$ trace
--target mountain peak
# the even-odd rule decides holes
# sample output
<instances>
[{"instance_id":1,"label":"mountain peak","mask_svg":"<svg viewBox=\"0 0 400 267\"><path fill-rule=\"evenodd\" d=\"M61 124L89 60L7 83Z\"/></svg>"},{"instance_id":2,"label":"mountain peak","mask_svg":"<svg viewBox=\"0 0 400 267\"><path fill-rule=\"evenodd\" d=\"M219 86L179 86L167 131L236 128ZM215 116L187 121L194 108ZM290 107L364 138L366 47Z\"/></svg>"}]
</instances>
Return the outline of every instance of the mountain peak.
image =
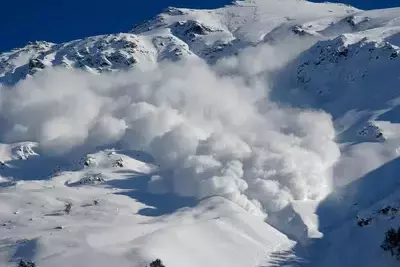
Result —
<instances>
[{"instance_id":1,"label":"mountain peak","mask_svg":"<svg viewBox=\"0 0 400 267\"><path fill-rule=\"evenodd\" d=\"M130 32L93 36L58 44L40 41L0 54L0 221L1 250L0 265L7 266L14 261L36 261L39 266L146 266L152 261L169 266L219 266L224 267L301 265L305 262L321 267L397 266L398 262L380 247L387 229L399 227L399 209L400 97L397 88L400 64L400 8L364 11L343 4L317 3L300 0L250 0L236 2L217 9L189 9L170 7L152 19L135 26Z\"/></svg>"}]
</instances>

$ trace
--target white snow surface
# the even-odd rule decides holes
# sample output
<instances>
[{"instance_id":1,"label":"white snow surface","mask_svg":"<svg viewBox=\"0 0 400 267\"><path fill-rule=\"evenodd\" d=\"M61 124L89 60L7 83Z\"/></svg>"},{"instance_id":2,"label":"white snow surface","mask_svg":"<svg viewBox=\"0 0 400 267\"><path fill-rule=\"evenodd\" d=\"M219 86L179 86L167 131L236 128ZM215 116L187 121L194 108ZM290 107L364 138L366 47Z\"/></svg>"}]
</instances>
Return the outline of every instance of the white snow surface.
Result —
<instances>
[{"instance_id":1,"label":"white snow surface","mask_svg":"<svg viewBox=\"0 0 400 267\"><path fill-rule=\"evenodd\" d=\"M169 8L153 19L135 26L130 32L90 37L61 44L38 42L0 54L0 266L17 266L19 260L32 260L39 266L146 266L158 257L167 266L252 266L377 267L398 266L399 261L380 248L386 229L400 227L400 185L399 174L400 133L398 84L400 63L400 8L364 11L340 4L310 2L302 0L250 0L236 2L216 10L200 10ZM369 225L361 227L356 223L362 219L369 219ZM388 213L381 212L387 206L394 208ZM70 213L65 208L69 202L72 206Z\"/></svg>"}]
</instances>

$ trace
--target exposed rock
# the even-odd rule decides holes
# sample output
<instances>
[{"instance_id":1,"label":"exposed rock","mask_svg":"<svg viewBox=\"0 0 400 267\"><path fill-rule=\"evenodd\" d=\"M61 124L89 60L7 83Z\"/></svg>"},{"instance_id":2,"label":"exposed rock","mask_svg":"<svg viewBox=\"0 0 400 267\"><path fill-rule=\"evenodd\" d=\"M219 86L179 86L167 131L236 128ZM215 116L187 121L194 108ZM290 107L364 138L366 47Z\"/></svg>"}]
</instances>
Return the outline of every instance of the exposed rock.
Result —
<instances>
[{"instance_id":1,"label":"exposed rock","mask_svg":"<svg viewBox=\"0 0 400 267\"><path fill-rule=\"evenodd\" d=\"M386 140L386 139L383 133L379 127L372 122L370 122L357 132L357 135L371 140L378 141L382 141Z\"/></svg>"}]
</instances>

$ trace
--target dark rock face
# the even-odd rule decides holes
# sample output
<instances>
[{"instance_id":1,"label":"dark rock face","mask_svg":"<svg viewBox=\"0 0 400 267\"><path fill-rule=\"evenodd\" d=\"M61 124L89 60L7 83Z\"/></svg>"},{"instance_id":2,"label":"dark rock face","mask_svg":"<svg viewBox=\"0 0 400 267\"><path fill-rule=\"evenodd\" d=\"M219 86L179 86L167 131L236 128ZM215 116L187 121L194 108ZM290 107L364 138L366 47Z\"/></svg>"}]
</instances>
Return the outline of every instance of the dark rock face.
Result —
<instances>
[{"instance_id":1,"label":"dark rock face","mask_svg":"<svg viewBox=\"0 0 400 267\"><path fill-rule=\"evenodd\" d=\"M186 20L188 21L180 21L173 24L171 28L172 33L176 36L183 40L192 39L199 35L205 35L209 33L217 31L211 28L196 21L190 20Z\"/></svg>"}]
</instances>

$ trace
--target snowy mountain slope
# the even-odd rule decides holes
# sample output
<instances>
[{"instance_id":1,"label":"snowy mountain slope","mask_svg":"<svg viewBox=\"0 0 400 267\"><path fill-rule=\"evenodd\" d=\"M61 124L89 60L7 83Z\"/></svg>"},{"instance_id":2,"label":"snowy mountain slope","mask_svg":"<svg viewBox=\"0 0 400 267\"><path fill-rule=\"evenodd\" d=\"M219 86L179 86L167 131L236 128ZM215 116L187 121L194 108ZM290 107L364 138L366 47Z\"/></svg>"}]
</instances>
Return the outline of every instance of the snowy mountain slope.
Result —
<instances>
[{"instance_id":1,"label":"snowy mountain slope","mask_svg":"<svg viewBox=\"0 0 400 267\"><path fill-rule=\"evenodd\" d=\"M306 21L313 25L312 20L317 20L322 17L329 16L328 21L320 22L318 27L327 27L330 22L358 10L351 7L332 4L314 4L307 2L269 0L254 2L238 2L234 5L215 10L193 10L170 8L152 20L137 26L128 34L117 34L87 38L58 45L46 42L34 42L23 48L13 50L0 55L0 79L3 84L13 84L47 66L63 66L69 68L82 68L94 72L100 72L126 68L135 65L144 65L166 59L170 60L184 58L193 54L210 61L214 61L219 58L231 55L248 46L260 43L269 35L275 36L277 31L291 32L293 27L299 23Z\"/></svg>"},{"instance_id":2,"label":"snowy mountain slope","mask_svg":"<svg viewBox=\"0 0 400 267\"><path fill-rule=\"evenodd\" d=\"M333 116L338 137L338 141L345 143L352 142L351 146L345 145L342 150L343 162L339 163L338 172L344 181L362 176L385 163L397 158L399 137L398 126L398 94L396 88L398 77L396 70L398 66L399 44L398 40L399 30L397 16L400 9L383 10L362 12L350 18L354 19L367 18L361 20L363 25L352 31L331 39L319 41L293 61L288 67L281 71L281 77L275 86L283 88L293 88L289 90L275 90L276 97L297 105L323 108ZM371 160L359 153L366 148L373 151ZM361 164L357 170L344 168L355 163ZM352 161L356 157L362 157L367 162Z\"/></svg>"},{"instance_id":3,"label":"snowy mountain slope","mask_svg":"<svg viewBox=\"0 0 400 267\"><path fill-rule=\"evenodd\" d=\"M140 66L144 68L147 66L164 58L173 59L191 55L186 44L176 38L167 36L156 36L152 38L143 37L139 38L133 34L121 34L93 37L87 39L74 41L60 45L43 42L34 42L21 49L17 49L7 53L3 53L0 57L1 63L0 67L2 74L0 77L3 84L14 84L20 80L37 72L47 67L56 66L62 66L66 68L81 68L94 73L125 69L130 67L140 62Z\"/></svg>"},{"instance_id":4,"label":"snowy mountain slope","mask_svg":"<svg viewBox=\"0 0 400 267\"><path fill-rule=\"evenodd\" d=\"M144 193L137 184L137 180L147 179L146 173L151 172L152 166L111 151L108 156L99 153L89 156L96 164L85 167L82 163L80 171L59 173L49 180L30 182L21 182L1 188L1 215L2 225L0 229L2 238L1 253L2 257L16 260L20 257L37 261L40 266L52 266L64 261L77 266L99 264L106 266L113 264L120 264L124 266L141 266L160 256L166 264L181 266L193 265L200 266L206 263L212 265L229 263L234 266L242 266L250 261L258 262L263 261L268 253L277 250L288 249L295 243L255 216L251 216L243 209L225 199L216 197L203 200L194 208L189 208L170 214L165 203L152 202L150 194L142 204L134 194ZM109 167L114 159L123 158L124 167ZM89 181L86 177L93 177L93 171L100 172L103 178ZM68 215L64 213L64 203L73 203L72 210ZM155 205L159 211L152 216L148 205ZM232 257L239 247L242 254ZM180 198L179 205L184 205L184 201Z\"/></svg>"},{"instance_id":5,"label":"snowy mountain slope","mask_svg":"<svg viewBox=\"0 0 400 267\"><path fill-rule=\"evenodd\" d=\"M398 113L397 73L400 47L400 8L364 12L345 5L291 0L241 1L217 10L197 10L169 8L155 18L136 26L128 33L91 37L62 44L36 42L0 55L0 185L1 224L0 261L3 266L14 266L19 259L34 260L40 267L67 264L77 266L144 266L156 258L161 258L167 266L354 266L356 262L366 266L395 266L399 263L379 247L388 227L399 227L398 213L388 216L378 212L387 206L399 207L398 157L400 140ZM357 224L361 218L372 218L369 225L361 227ZM71 213L64 211L67 202L73 204Z\"/></svg>"}]
</instances>

